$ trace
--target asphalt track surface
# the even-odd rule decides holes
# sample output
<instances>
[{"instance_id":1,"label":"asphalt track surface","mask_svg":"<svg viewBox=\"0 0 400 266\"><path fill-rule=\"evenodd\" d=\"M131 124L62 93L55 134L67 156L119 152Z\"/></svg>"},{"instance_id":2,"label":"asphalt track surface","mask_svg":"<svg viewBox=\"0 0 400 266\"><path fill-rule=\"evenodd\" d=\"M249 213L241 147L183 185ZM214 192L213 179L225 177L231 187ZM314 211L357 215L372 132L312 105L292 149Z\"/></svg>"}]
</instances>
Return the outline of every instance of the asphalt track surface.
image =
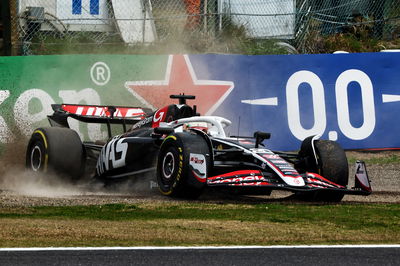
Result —
<instances>
[{"instance_id":1,"label":"asphalt track surface","mask_svg":"<svg viewBox=\"0 0 400 266\"><path fill-rule=\"evenodd\" d=\"M125 265L230 265L364 265L399 265L400 251L400 245L393 246L332 246L264 247L227 247L169 248L65 248L43 249L0 249L0 265Z\"/></svg>"}]
</instances>

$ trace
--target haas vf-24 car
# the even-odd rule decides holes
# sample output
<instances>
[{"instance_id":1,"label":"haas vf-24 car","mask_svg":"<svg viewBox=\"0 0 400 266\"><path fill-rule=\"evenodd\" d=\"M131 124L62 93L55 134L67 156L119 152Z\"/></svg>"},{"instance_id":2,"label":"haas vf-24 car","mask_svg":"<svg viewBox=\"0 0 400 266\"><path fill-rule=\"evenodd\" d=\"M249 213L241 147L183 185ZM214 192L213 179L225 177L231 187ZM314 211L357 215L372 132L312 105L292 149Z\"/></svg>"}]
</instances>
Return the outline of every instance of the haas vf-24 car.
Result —
<instances>
[{"instance_id":1,"label":"haas vf-24 car","mask_svg":"<svg viewBox=\"0 0 400 266\"><path fill-rule=\"evenodd\" d=\"M318 201L340 201L345 194L370 195L371 187L364 162L357 161L354 187L348 189L348 163L345 153L337 143L329 140L320 140L315 136L310 136L302 142L299 152L292 153L273 151L263 145L263 141L271 137L269 133L255 132L253 137L227 136L225 128L232 123L223 117L215 116L200 116L196 111L196 106L191 107L185 103L189 99L195 99L192 95L170 95L174 99L179 99L179 104L172 104L154 112L148 109L139 107L101 106L64 104L52 105L54 112L49 118L51 127L39 128L34 131L27 147L26 166L33 171L46 173L51 171L74 180L78 180L88 175L107 182L128 178L141 178L145 175L152 174L156 176L159 189L162 194L175 197L196 198L208 187L220 188L246 194L268 194L273 190L290 190L303 198ZM69 128L68 117L87 123L102 123L108 132L108 141L82 142L76 131ZM124 133L113 135L112 128L117 123Z\"/></svg>"}]
</instances>

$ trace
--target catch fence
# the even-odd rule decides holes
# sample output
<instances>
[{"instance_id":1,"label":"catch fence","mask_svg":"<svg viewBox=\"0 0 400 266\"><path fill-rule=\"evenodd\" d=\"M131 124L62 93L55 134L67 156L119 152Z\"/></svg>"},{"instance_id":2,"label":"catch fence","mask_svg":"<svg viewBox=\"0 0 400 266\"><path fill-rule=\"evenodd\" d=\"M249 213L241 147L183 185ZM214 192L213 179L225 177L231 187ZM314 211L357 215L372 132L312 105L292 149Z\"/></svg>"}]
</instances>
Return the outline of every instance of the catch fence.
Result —
<instances>
[{"instance_id":1,"label":"catch fence","mask_svg":"<svg viewBox=\"0 0 400 266\"><path fill-rule=\"evenodd\" d=\"M282 45L290 50L291 46L301 53L315 53L321 51L321 38L342 34L353 34L356 38L360 35L379 40L394 40L400 37L400 0L232 0L17 0L9 0L12 20L11 25L13 47L20 54L50 54L92 52L146 53L201 52L232 53L253 53L257 46L271 40L278 40L292 45Z\"/></svg>"}]
</instances>

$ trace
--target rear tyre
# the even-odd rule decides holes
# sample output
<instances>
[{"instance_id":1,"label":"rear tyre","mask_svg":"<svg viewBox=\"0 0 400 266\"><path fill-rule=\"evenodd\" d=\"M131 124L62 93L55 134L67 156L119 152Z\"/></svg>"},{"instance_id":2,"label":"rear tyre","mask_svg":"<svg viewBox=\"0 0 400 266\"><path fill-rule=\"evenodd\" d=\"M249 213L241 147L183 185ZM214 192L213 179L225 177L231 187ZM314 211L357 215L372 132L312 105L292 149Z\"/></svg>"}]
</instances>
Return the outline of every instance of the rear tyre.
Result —
<instances>
[{"instance_id":1,"label":"rear tyre","mask_svg":"<svg viewBox=\"0 0 400 266\"><path fill-rule=\"evenodd\" d=\"M84 151L82 143L77 133L69 128L53 127L49 128L42 128L36 129L32 135L27 148L26 159L26 168L38 173L54 173L60 176L65 177L71 180L78 180L83 175L84 169Z\"/></svg>"},{"instance_id":2,"label":"rear tyre","mask_svg":"<svg viewBox=\"0 0 400 266\"><path fill-rule=\"evenodd\" d=\"M335 183L346 187L348 183L348 164L346 155L344 151L337 142L326 140L317 140L315 143L315 148L318 159L318 165L313 164L306 167L308 172L314 172ZM321 190L310 193L299 193L300 198L304 200L334 202L340 202L344 196L344 192L332 191L325 191ZM311 161L312 154L306 154L302 153L309 157L307 161Z\"/></svg>"},{"instance_id":3,"label":"rear tyre","mask_svg":"<svg viewBox=\"0 0 400 266\"><path fill-rule=\"evenodd\" d=\"M210 150L205 140L202 136L187 132L182 133L178 133L168 136L164 141L161 146L158 158L157 167L157 180L161 193L168 196L194 199L199 197L203 190L206 184L206 178L210 168Z\"/></svg>"}]
</instances>

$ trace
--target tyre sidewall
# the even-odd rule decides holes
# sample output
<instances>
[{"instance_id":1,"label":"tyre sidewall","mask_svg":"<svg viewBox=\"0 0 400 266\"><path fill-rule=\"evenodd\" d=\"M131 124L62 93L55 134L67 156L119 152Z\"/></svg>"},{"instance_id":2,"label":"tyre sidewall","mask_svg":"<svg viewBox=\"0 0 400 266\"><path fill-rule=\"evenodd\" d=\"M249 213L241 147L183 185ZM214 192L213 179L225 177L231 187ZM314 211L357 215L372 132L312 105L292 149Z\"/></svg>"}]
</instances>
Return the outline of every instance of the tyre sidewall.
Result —
<instances>
[{"instance_id":1,"label":"tyre sidewall","mask_svg":"<svg viewBox=\"0 0 400 266\"><path fill-rule=\"evenodd\" d=\"M26 157L26 166L27 168L32 170L35 172L47 172L48 162L47 145L46 141L41 134L35 131L32 136L29 142ZM36 162L32 162L33 157L32 154L36 148L38 148L40 152L40 164L39 166L35 166Z\"/></svg>"},{"instance_id":2,"label":"tyre sidewall","mask_svg":"<svg viewBox=\"0 0 400 266\"><path fill-rule=\"evenodd\" d=\"M39 172L51 174L55 174L58 176L74 181L78 180L83 175L84 169L84 149L81 140L76 132L68 128L50 127L52 128L39 128L35 130L29 142L26 157L26 165L28 169L34 170L32 167L31 156L32 150L37 146L43 148L42 153L44 164L40 167Z\"/></svg>"},{"instance_id":3,"label":"tyre sidewall","mask_svg":"<svg viewBox=\"0 0 400 266\"><path fill-rule=\"evenodd\" d=\"M209 153L209 148L203 137L193 133L177 133L170 136L165 139L160 149L157 166L157 178L161 194L186 198L197 198L201 193L205 186L206 176L204 179L200 180L195 177L189 161L191 154L199 154L205 156L206 172L209 173L210 164ZM173 150L176 157L174 172L172 179L168 184L166 183L162 173L162 166L165 155L172 151Z\"/></svg>"},{"instance_id":4,"label":"tyre sidewall","mask_svg":"<svg viewBox=\"0 0 400 266\"><path fill-rule=\"evenodd\" d=\"M177 192L181 190L181 180L185 165L184 160L184 151L182 143L180 139L175 136L168 136L164 141L161 147L160 152L158 157L157 170L157 179L161 193L165 195L172 196L177 196ZM174 157L174 170L169 179L164 176L164 170L163 170L165 159L171 152Z\"/></svg>"}]
</instances>

